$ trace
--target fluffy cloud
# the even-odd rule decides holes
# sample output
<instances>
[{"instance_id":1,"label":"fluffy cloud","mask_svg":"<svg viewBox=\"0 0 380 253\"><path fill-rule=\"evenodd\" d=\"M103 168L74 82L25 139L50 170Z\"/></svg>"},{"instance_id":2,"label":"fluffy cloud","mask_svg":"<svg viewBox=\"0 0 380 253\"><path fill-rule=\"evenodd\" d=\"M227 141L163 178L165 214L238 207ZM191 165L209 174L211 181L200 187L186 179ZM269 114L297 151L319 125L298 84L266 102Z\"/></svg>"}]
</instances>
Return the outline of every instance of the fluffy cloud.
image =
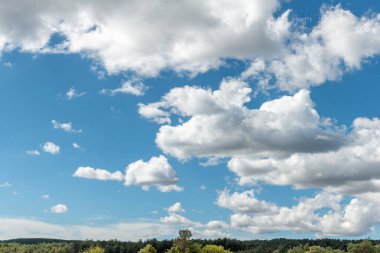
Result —
<instances>
[{"instance_id":1,"label":"fluffy cloud","mask_svg":"<svg viewBox=\"0 0 380 253\"><path fill-rule=\"evenodd\" d=\"M61 123L55 120L52 120L51 122L53 126L54 129L60 129L67 132L76 133L81 133L82 131L81 129L77 130L72 127L72 123L71 122L65 123Z\"/></svg>"},{"instance_id":2,"label":"fluffy cloud","mask_svg":"<svg viewBox=\"0 0 380 253\"><path fill-rule=\"evenodd\" d=\"M199 222L193 221L177 213L180 212L185 212L180 202L176 202L176 203L169 207L164 209L168 211L168 215L160 218L161 223L170 225L179 229L183 228L187 228L191 230L193 234L198 237L209 238L216 238L227 237L229 234L225 232L231 227L226 223L219 220L212 220L205 224Z\"/></svg>"},{"instance_id":3,"label":"fluffy cloud","mask_svg":"<svg viewBox=\"0 0 380 253\"><path fill-rule=\"evenodd\" d=\"M322 17L318 25L312 29L310 33L293 32L291 41L278 56L271 59L264 59L262 56L254 60L251 65L242 75L244 78L253 77L258 80L262 86L274 85L283 90L294 91L299 89L322 84L328 80L337 80L342 76L344 72L355 70L360 68L363 61L380 53L380 15L357 17L349 11L343 9L339 6L332 8L326 8L322 10Z\"/></svg>"},{"instance_id":4,"label":"fluffy cloud","mask_svg":"<svg viewBox=\"0 0 380 253\"><path fill-rule=\"evenodd\" d=\"M78 143L74 142L73 144L72 142L72 147L75 149L81 149L81 147Z\"/></svg>"},{"instance_id":5,"label":"fluffy cloud","mask_svg":"<svg viewBox=\"0 0 380 253\"><path fill-rule=\"evenodd\" d=\"M165 209L170 213L172 213L185 212L185 211L182 207L182 206L180 202L177 202L175 203L171 206Z\"/></svg>"},{"instance_id":6,"label":"fluffy cloud","mask_svg":"<svg viewBox=\"0 0 380 253\"><path fill-rule=\"evenodd\" d=\"M147 162L140 160L137 161L128 165L126 169L125 180L125 185L128 186L133 185L137 185L142 186L143 190L148 190L150 186L154 186L158 189L163 192L174 191L181 191L184 189L175 184L179 181L175 174L173 169L165 157L161 155L162 156L157 157L153 157Z\"/></svg>"},{"instance_id":7,"label":"fluffy cloud","mask_svg":"<svg viewBox=\"0 0 380 253\"><path fill-rule=\"evenodd\" d=\"M162 124L171 123L170 115L171 114L159 108L162 104L163 103L153 103L147 104L139 103L138 106L138 111L141 116L148 119L153 121L159 124Z\"/></svg>"},{"instance_id":8,"label":"fluffy cloud","mask_svg":"<svg viewBox=\"0 0 380 253\"><path fill-rule=\"evenodd\" d=\"M379 207L356 198L352 199L347 205L342 204L344 196L325 192L321 192L314 197L301 199L298 204L292 207L280 207L270 203L273 208L267 208L266 212L256 212L255 207L251 210L247 209L240 210L242 200L233 202L229 205L220 206L230 209L235 213L231 215L231 227L254 233L267 233L283 231L304 232L315 233L319 236L358 236L370 232L373 226L380 223ZM244 196L245 202L254 203L259 203L255 196L244 193L233 193L231 197L236 196Z\"/></svg>"},{"instance_id":9,"label":"fluffy cloud","mask_svg":"<svg viewBox=\"0 0 380 253\"><path fill-rule=\"evenodd\" d=\"M273 157L262 159L235 157L229 161L228 167L239 176L241 184L249 184L259 181L263 181L270 184L281 185L291 185L301 188L317 187L330 191L356 195L371 192L378 192L380 189L380 174L378 170L380 163L380 149L378 144L380 141L380 120L376 118L372 119L362 118L358 118L353 123L352 130L346 138L346 144L338 150L321 153L296 153L284 158L273 158Z\"/></svg>"},{"instance_id":10,"label":"fluffy cloud","mask_svg":"<svg viewBox=\"0 0 380 253\"><path fill-rule=\"evenodd\" d=\"M68 211L68 207L66 205L62 204L58 204L56 205L51 207L51 209L50 209L52 213L58 214L62 214L67 212Z\"/></svg>"},{"instance_id":11,"label":"fluffy cloud","mask_svg":"<svg viewBox=\"0 0 380 253\"><path fill-rule=\"evenodd\" d=\"M44 151L51 154L56 155L54 154L59 154L60 152L60 147L54 143L52 142L46 142L43 146L42 148L43 150Z\"/></svg>"},{"instance_id":12,"label":"fluffy cloud","mask_svg":"<svg viewBox=\"0 0 380 253\"><path fill-rule=\"evenodd\" d=\"M107 180L111 180L122 181L123 179L123 174L119 171L114 172L112 173L106 170L102 169L95 169L91 167L80 167L74 172L73 176L76 177L91 179L101 180L105 181Z\"/></svg>"},{"instance_id":13,"label":"fluffy cloud","mask_svg":"<svg viewBox=\"0 0 380 253\"><path fill-rule=\"evenodd\" d=\"M320 117L307 90L301 90L291 96L284 96L264 103L257 109L248 108L251 89L242 81L231 79L222 81L219 90L212 90L187 86L173 89L162 97L161 101L146 105L154 107L170 115L177 115L186 119L182 124L161 126L156 136L156 143L164 152L180 159L187 159L192 157L207 158L225 157L230 160L227 167L237 175L241 185L251 185L260 182L275 185L290 185L299 188L321 188L327 191L356 195L380 191L380 175L377 169L380 165L380 150L378 146L380 139L380 119L356 118L351 127L339 126L332 119Z\"/></svg>"},{"instance_id":14,"label":"fluffy cloud","mask_svg":"<svg viewBox=\"0 0 380 253\"><path fill-rule=\"evenodd\" d=\"M185 217L175 213L170 213L169 216L163 217L160 219L162 223L167 224L185 226L194 226L199 224L190 220Z\"/></svg>"},{"instance_id":15,"label":"fluffy cloud","mask_svg":"<svg viewBox=\"0 0 380 253\"><path fill-rule=\"evenodd\" d=\"M229 157L237 155L254 155L260 157L272 155L277 156L289 155L295 152L320 152L334 150L341 146L344 138L344 129L335 125L327 118L321 118L317 112L307 90L302 90L292 96L284 96L278 99L266 102L258 109L250 109L246 105L250 100L250 94L251 90L246 83L238 80L231 79L222 81L219 89L214 91L197 87L188 87L174 88L159 101L148 105L164 112L187 117L188 120L178 125L165 125L160 128L156 138L156 143L164 152L180 159L186 159L193 156L202 157Z\"/></svg>"},{"instance_id":16,"label":"fluffy cloud","mask_svg":"<svg viewBox=\"0 0 380 253\"><path fill-rule=\"evenodd\" d=\"M246 191L241 193L235 192L231 195L228 190L223 190L225 191L219 192L218 197L216 203L218 206L232 210L235 212L244 213L272 213L277 211L278 207L274 204L263 201L256 199L253 191Z\"/></svg>"},{"instance_id":17,"label":"fluffy cloud","mask_svg":"<svg viewBox=\"0 0 380 253\"><path fill-rule=\"evenodd\" d=\"M56 4L46 0L37 2L21 1L16 9L10 0L2 3L0 15L3 21L0 27L0 50L9 50L17 48L23 51L49 53L65 52L80 53L101 62L109 73L131 70L143 75L155 75L162 70L171 69L193 73L203 72L221 65L224 58L235 58L244 59L262 55L272 55L280 50L283 37L287 34L289 26L286 18L273 16L279 5L277 0L262 1L258 0L220 1L191 1L185 0L153 3L149 1L135 1L121 2L116 0L105 3L98 1L67 1ZM50 46L49 41L52 35L59 33L63 38L63 42ZM21 15L23 19L15 22L13 17Z\"/></svg>"},{"instance_id":18,"label":"fluffy cloud","mask_svg":"<svg viewBox=\"0 0 380 253\"><path fill-rule=\"evenodd\" d=\"M101 90L101 94L115 95L120 93L121 94L129 94L137 96L142 96L144 95L147 88L142 82L127 81L125 82L124 82L120 88L115 89L111 90L105 89Z\"/></svg>"}]
</instances>

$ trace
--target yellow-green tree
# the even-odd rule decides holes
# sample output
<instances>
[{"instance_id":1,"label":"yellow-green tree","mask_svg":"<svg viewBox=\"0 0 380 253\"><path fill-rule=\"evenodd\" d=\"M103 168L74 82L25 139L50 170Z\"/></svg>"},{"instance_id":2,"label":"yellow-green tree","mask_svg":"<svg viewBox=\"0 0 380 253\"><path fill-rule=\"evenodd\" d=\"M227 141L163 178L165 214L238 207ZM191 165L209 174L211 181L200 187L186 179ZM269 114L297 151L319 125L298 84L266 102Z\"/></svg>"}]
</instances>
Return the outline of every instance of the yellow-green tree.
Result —
<instances>
[{"instance_id":1,"label":"yellow-green tree","mask_svg":"<svg viewBox=\"0 0 380 253\"><path fill-rule=\"evenodd\" d=\"M94 247L92 247L82 252L85 253L104 253L104 249L100 247L96 246Z\"/></svg>"},{"instance_id":2,"label":"yellow-green tree","mask_svg":"<svg viewBox=\"0 0 380 253\"><path fill-rule=\"evenodd\" d=\"M225 249L224 248L223 246L211 245L206 245L201 249L200 253L231 253L231 252Z\"/></svg>"},{"instance_id":3,"label":"yellow-green tree","mask_svg":"<svg viewBox=\"0 0 380 253\"><path fill-rule=\"evenodd\" d=\"M357 244L350 243L348 246L348 252L351 253L374 253L379 252L376 250L378 249L374 247L371 242L366 240L366 241L361 242Z\"/></svg>"},{"instance_id":4,"label":"yellow-green tree","mask_svg":"<svg viewBox=\"0 0 380 253\"><path fill-rule=\"evenodd\" d=\"M157 251L151 244L147 244L147 245L139 250L138 253L157 253Z\"/></svg>"}]
</instances>

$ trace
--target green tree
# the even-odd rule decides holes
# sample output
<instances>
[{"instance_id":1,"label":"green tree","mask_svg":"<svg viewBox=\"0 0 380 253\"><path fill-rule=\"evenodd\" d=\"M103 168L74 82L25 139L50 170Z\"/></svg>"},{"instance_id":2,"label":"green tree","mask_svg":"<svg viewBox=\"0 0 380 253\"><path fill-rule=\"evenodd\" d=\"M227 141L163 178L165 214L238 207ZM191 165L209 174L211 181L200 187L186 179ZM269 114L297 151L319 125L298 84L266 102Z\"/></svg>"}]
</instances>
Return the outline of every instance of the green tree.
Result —
<instances>
[{"instance_id":1,"label":"green tree","mask_svg":"<svg viewBox=\"0 0 380 253\"><path fill-rule=\"evenodd\" d=\"M147 245L139 250L138 253L157 253L157 251L151 244L147 244Z\"/></svg>"},{"instance_id":2,"label":"green tree","mask_svg":"<svg viewBox=\"0 0 380 253\"><path fill-rule=\"evenodd\" d=\"M200 253L230 253L230 251L226 250L225 250L223 246L211 245L206 245L201 249Z\"/></svg>"},{"instance_id":3,"label":"green tree","mask_svg":"<svg viewBox=\"0 0 380 253\"><path fill-rule=\"evenodd\" d=\"M192 235L191 231L189 229L185 229L183 230L179 230L179 237L175 239L174 244L173 242L173 247L177 247L180 251L180 252L184 253L186 250L186 249L190 247L191 243L190 239Z\"/></svg>"},{"instance_id":4,"label":"green tree","mask_svg":"<svg viewBox=\"0 0 380 253\"><path fill-rule=\"evenodd\" d=\"M371 242L366 240L367 241L363 241L357 244L349 243L348 248L348 252L351 253L376 253L376 249L372 244Z\"/></svg>"},{"instance_id":5,"label":"green tree","mask_svg":"<svg viewBox=\"0 0 380 253\"><path fill-rule=\"evenodd\" d=\"M82 252L85 253L104 253L104 249L100 247L96 246L94 247L92 247Z\"/></svg>"}]
</instances>

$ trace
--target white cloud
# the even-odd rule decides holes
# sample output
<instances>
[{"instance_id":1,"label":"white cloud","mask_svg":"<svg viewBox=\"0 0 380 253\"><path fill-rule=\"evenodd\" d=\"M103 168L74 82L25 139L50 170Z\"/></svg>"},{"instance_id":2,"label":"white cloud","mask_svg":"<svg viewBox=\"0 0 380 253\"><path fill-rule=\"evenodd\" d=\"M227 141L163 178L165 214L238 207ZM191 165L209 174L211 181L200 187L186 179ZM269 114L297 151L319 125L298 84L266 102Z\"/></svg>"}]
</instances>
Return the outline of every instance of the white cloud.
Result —
<instances>
[{"instance_id":1,"label":"white cloud","mask_svg":"<svg viewBox=\"0 0 380 253\"><path fill-rule=\"evenodd\" d=\"M182 206L180 202L177 202L175 203L171 206L165 209L170 213L172 213L185 212L185 211L182 207Z\"/></svg>"},{"instance_id":2,"label":"white cloud","mask_svg":"<svg viewBox=\"0 0 380 253\"><path fill-rule=\"evenodd\" d=\"M170 124L171 122L170 117L170 113L158 108L161 106L161 103L155 103L147 104L139 103L138 106L138 111L141 116L148 119L153 121L159 124Z\"/></svg>"},{"instance_id":3,"label":"white cloud","mask_svg":"<svg viewBox=\"0 0 380 253\"><path fill-rule=\"evenodd\" d=\"M165 2L137 1L133 0L121 3L116 1L109 3L86 1L68 1L53 4L47 1L33 3L34 8L30 9L30 2L24 1L14 8L11 3L2 5L0 16L4 17L0 30L0 50L9 50L18 48L22 51L48 53L79 53L100 62L110 74L125 71L134 71L141 75L157 75L161 70L171 69L193 73L200 73L220 66L225 58L247 59L260 55L272 55L280 50L283 36L287 34L289 26L286 18L275 18L273 14L279 6L278 0L261 1L257 0L221 1L207 0ZM53 46L48 44L50 37L57 32L64 38L64 42ZM23 15L23 20L14 21L14 17Z\"/></svg>"},{"instance_id":4,"label":"white cloud","mask_svg":"<svg viewBox=\"0 0 380 253\"><path fill-rule=\"evenodd\" d=\"M219 230L223 229L228 228L229 225L223 221L217 220L211 220L213 221L209 221L207 224L208 229L213 230Z\"/></svg>"},{"instance_id":5,"label":"white cloud","mask_svg":"<svg viewBox=\"0 0 380 253\"><path fill-rule=\"evenodd\" d=\"M373 226L380 223L379 207L364 201L355 198L345 205L342 202L344 196L325 192L321 192L312 198L302 198L297 205L290 207L276 207L262 213L241 211L239 209L239 204L226 207L235 212L231 216L231 225L232 227L253 233L269 233L283 231L291 231L299 233L315 233L319 236L356 236L365 234L370 232ZM250 202L260 202L252 195L248 197ZM232 195L241 195L239 192Z\"/></svg>"},{"instance_id":6,"label":"white cloud","mask_svg":"<svg viewBox=\"0 0 380 253\"><path fill-rule=\"evenodd\" d=\"M232 158L228 164L228 167L239 176L241 184L250 184L259 181L276 185L292 185L299 188L322 188L329 191L355 195L372 192L378 192L380 189L380 174L378 170L380 163L380 149L378 144L380 141L380 120L376 118L372 119L362 118L357 118L353 124L351 132L347 135L345 145L338 150L320 153L295 153L288 157L278 158L269 157L265 159L245 157L238 157Z\"/></svg>"},{"instance_id":7,"label":"white cloud","mask_svg":"<svg viewBox=\"0 0 380 253\"><path fill-rule=\"evenodd\" d=\"M68 211L68 207L66 205L62 204L58 204L56 205L51 207L50 211L53 213L58 214L62 214L67 212Z\"/></svg>"},{"instance_id":8,"label":"white cloud","mask_svg":"<svg viewBox=\"0 0 380 253\"><path fill-rule=\"evenodd\" d=\"M223 162L223 161L224 160L219 157L207 157L205 161L198 163L202 166L205 167L215 166Z\"/></svg>"},{"instance_id":9,"label":"white cloud","mask_svg":"<svg viewBox=\"0 0 380 253\"><path fill-rule=\"evenodd\" d=\"M73 144L72 142L72 147L75 149L81 149L81 147L78 143L74 142Z\"/></svg>"},{"instance_id":10,"label":"white cloud","mask_svg":"<svg viewBox=\"0 0 380 253\"><path fill-rule=\"evenodd\" d=\"M255 196L254 191L246 191L241 193L235 192L230 194L228 190L223 191L219 192L218 197L216 203L218 206L232 210L235 212L244 213L255 213L253 214L262 213L271 213L277 211L277 206L271 203L261 200L256 199Z\"/></svg>"},{"instance_id":11,"label":"white cloud","mask_svg":"<svg viewBox=\"0 0 380 253\"><path fill-rule=\"evenodd\" d=\"M0 183L0 188L8 188L12 186L13 185L8 182L3 182L5 183Z\"/></svg>"},{"instance_id":12,"label":"white cloud","mask_svg":"<svg viewBox=\"0 0 380 253\"><path fill-rule=\"evenodd\" d=\"M54 143L52 142L46 142L43 146L42 148L43 150L44 151L51 154L56 155L54 154L59 154L60 152L60 147Z\"/></svg>"},{"instance_id":13,"label":"white cloud","mask_svg":"<svg viewBox=\"0 0 380 253\"><path fill-rule=\"evenodd\" d=\"M169 215L160 219L161 222L165 224L177 225L184 226L199 226L202 224L195 222L194 222L188 219L187 218L176 213L169 213Z\"/></svg>"},{"instance_id":14,"label":"white cloud","mask_svg":"<svg viewBox=\"0 0 380 253\"><path fill-rule=\"evenodd\" d=\"M49 200L50 198L50 196L46 194L45 194L41 196L41 199L45 200Z\"/></svg>"},{"instance_id":15,"label":"white cloud","mask_svg":"<svg viewBox=\"0 0 380 253\"><path fill-rule=\"evenodd\" d=\"M360 68L362 62L371 57L379 54L379 15L367 15L358 17L340 7L323 8L320 22L307 33L305 28L296 21L289 20L289 9L279 14L280 0L241 0L232 2L225 0L189 1L165 2L153 3L147 0L139 1L135 0L122 3L112 0L111 4L89 1L67 1L57 4L53 4L47 1L33 3L34 9L30 8L28 1L23 1L17 8L13 8L12 3L4 3L0 11L3 21L0 27L0 52L17 49L24 52L43 53L77 53L94 60L96 66L101 65L111 74L130 71L140 76L154 76L165 70L171 70L193 74L202 73L219 67L224 64L224 59L253 60L252 66L243 76L255 76L263 87L269 82L284 90L295 90L321 84L328 80L338 80L344 72ZM59 34L64 38L61 44L49 45L50 37L55 34ZM69 99L80 93L71 88L67 95ZM13 17L23 15L23 19L15 22ZM254 64L259 60L264 64Z\"/></svg>"},{"instance_id":16,"label":"white cloud","mask_svg":"<svg viewBox=\"0 0 380 253\"><path fill-rule=\"evenodd\" d=\"M343 9L339 6L332 8L326 8L322 9L322 16L319 24L312 29L310 33L297 32L297 29L292 33L291 40L287 47L278 56L271 59L266 59L260 57L252 62L251 67L246 70L242 75L244 78L253 77L258 80L261 86L274 85L282 90L295 91L301 88L308 88L312 86L320 85L329 80L331 81L338 80L346 72L360 68L363 61L380 53L380 15L367 16L357 17L349 11Z\"/></svg>"},{"instance_id":17,"label":"white cloud","mask_svg":"<svg viewBox=\"0 0 380 253\"><path fill-rule=\"evenodd\" d=\"M164 156L160 155L159 157L153 157L147 162L140 160L137 161L128 165L126 169L125 180L125 186L137 185L142 186L143 190L148 190L150 186L154 186L158 189L163 192L174 191L181 191L184 189L176 185L178 180L173 169Z\"/></svg>"},{"instance_id":18,"label":"white cloud","mask_svg":"<svg viewBox=\"0 0 380 253\"><path fill-rule=\"evenodd\" d=\"M338 149L343 143L345 129L333 124L331 120L319 116L307 90L302 90L292 96L284 96L278 99L266 102L257 109L251 109L246 105L250 100L249 94L251 90L246 83L238 80L231 79L222 81L219 89L214 91L197 87L191 87L187 86L173 89L163 97L161 101L147 105L172 114L186 117L189 119L178 125L165 125L160 128L156 136L156 143L161 150L179 159L187 159L193 156L200 157L228 157L240 155L251 155L259 157L276 156L285 156L297 152L320 152Z\"/></svg>"},{"instance_id":19,"label":"white cloud","mask_svg":"<svg viewBox=\"0 0 380 253\"><path fill-rule=\"evenodd\" d=\"M101 180L105 181L109 180L122 181L123 179L123 174L119 171L117 171L112 173L106 170L102 169L95 169L91 167L80 167L74 172L73 176L76 177L91 179Z\"/></svg>"},{"instance_id":20,"label":"white cloud","mask_svg":"<svg viewBox=\"0 0 380 253\"><path fill-rule=\"evenodd\" d=\"M54 129L60 129L67 132L76 133L81 133L82 131L81 129L77 130L72 127L72 123L70 122L65 123L61 123L55 120L52 120L51 122L52 124Z\"/></svg>"},{"instance_id":21,"label":"white cloud","mask_svg":"<svg viewBox=\"0 0 380 253\"><path fill-rule=\"evenodd\" d=\"M174 238L178 233L178 229L173 228L169 225L157 222L141 222L119 223L100 226L95 225L91 226L85 225L75 225L63 224L65 225L44 222L38 220L14 218L0 218L0 239L2 240L18 238L58 238L72 240L85 240L90 238L96 240L110 240L117 239L121 241L137 241L141 239L145 240L148 238Z\"/></svg>"},{"instance_id":22,"label":"white cloud","mask_svg":"<svg viewBox=\"0 0 380 253\"><path fill-rule=\"evenodd\" d=\"M66 97L69 101L70 100L74 98L83 96L87 93L85 92L80 92L76 91L72 86L66 93Z\"/></svg>"},{"instance_id":23,"label":"white cloud","mask_svg":"<svg viewBox=\"0 0 380 253\"><path fill-rule=\"evenodd\" d=\"M137 96L142 96L144 95L147 88L142 82L130 81L125 81L120 88L115 89L111 90L105 89L101 90L101 94L115 95L120 93L121 94L129 94Z\"/></svg>"},{"instance_id":24,"label":"white cloud","mask_svg":"<svg viewBox=\"0 0 380 253\"><path fill-rule=\"evenodd\" d=\"M27 155L31 155L36 156L40 155L40 152L37 150L27 150L26 153Z\"/></svg>"}]
</instances>

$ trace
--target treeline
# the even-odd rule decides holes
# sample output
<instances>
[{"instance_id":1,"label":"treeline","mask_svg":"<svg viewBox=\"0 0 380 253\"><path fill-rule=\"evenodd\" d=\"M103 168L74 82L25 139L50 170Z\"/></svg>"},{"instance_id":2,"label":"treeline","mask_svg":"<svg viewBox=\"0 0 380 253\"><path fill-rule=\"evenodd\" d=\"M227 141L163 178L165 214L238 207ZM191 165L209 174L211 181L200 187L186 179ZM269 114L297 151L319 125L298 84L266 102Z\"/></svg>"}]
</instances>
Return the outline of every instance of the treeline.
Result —
<instances>
[{"instance_id":1,"label":"treeline","mask_svg":"<svg viewBox=\"0 0 380 253\"><path fill-rule=\"evenodd\" d=\"M247 253L339 253L343 252L356 253L380 253L379 240L349 240L327 239L287 239L257 240L241 240L222 238L223 239L207 240L194 239L189 241L192 245L196 245L200 249L206 245L214 245L221 246L225 249L232 252ZM115 240L103 241L95 241L91 240L79 241L74 241L47 239L19 239L4 241L0 241L0 253L81 253L92 248L97 247L102 248L104 253L137 253L149 244L155 249L157 253L167 253L173 246L176 240L161 240L151 239L146 241L130 242L124 242ZM192 253L189 249L187 253ZM197 251L196 247L193 251Z\"/></svg>"}]
</instances>

